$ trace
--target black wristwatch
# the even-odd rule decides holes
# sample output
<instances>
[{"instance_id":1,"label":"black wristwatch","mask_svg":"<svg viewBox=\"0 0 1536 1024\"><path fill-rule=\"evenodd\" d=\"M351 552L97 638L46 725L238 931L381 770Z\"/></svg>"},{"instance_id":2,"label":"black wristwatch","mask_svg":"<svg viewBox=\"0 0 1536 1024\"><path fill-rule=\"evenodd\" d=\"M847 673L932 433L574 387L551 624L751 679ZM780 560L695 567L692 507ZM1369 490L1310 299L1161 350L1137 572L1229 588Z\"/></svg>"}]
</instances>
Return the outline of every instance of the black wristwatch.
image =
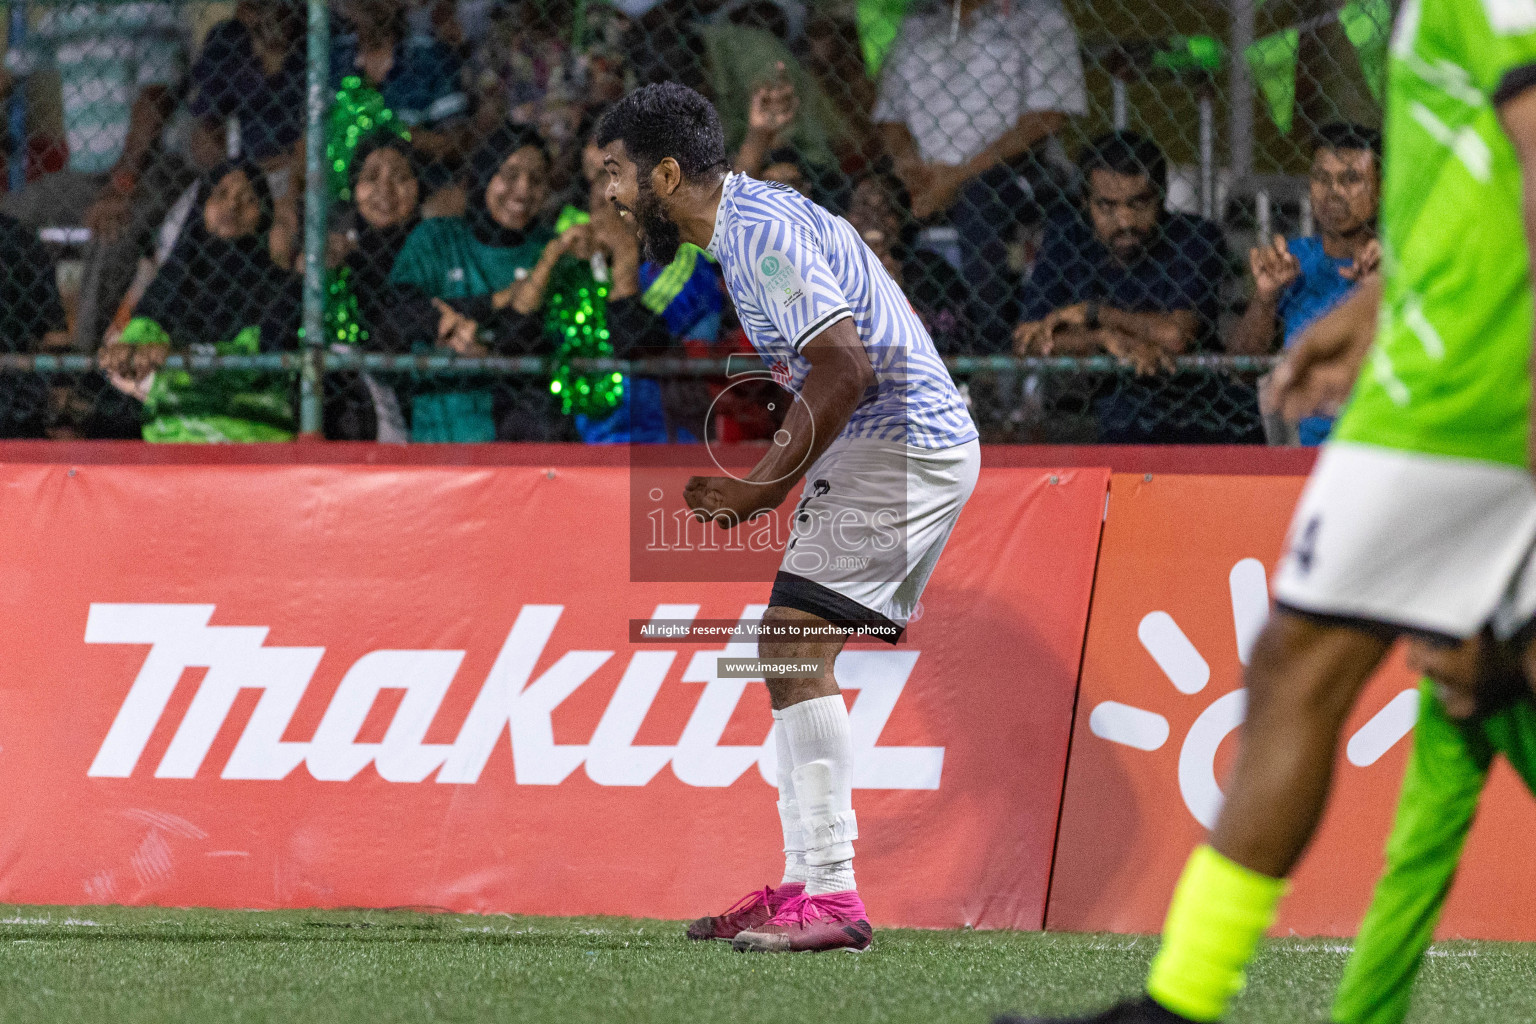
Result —
<instances>
[{"instance_id":1,"label":"black wristwatch","mask_svg":"<svg viewBox=\"0 0 1536 1024\"><path fill-rule=\"evenodd\" d=\"M1090 331L1099 329L1101 325L1100 315L1101 311L1100 301L1096 300L1089 300L1085 305L1085 328Z\"/></svg>"}]
</instances>

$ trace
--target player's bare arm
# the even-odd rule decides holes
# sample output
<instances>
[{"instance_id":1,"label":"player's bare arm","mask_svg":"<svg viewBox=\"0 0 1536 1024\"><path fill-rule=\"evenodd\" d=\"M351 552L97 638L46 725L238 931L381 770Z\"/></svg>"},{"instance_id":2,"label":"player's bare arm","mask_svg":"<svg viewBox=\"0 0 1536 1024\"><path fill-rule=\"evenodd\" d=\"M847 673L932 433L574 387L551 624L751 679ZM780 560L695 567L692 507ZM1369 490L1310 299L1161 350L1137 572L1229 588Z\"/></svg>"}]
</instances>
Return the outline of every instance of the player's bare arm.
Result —
<instances>
[{"instance_id":1,"label":"player's bare arm","mask_svg":"<svg viewBox=\"0 0 1536 1024\"><path fill-rule=\"evenodd\" d=\"M1522 170L1522 209L1527 246L1536 244L1536 90L1528 88L1503 104L1499 111L1501 123L1512 143ZM1536 428L1532 428L1527 451L1536 457ZM1536 261L1532 261L1533 288L1536 288ZM1536 467L1536 458L1532 458L1531 464Z\"/></svg>"},{"instance_id":2,"label":"player's bare arm","mask_svg":"<svg viewBox=\"0 0 1536 1024\"><path fill-rule=\"evenodd\" d=\"M685 500L701 521L712 517L721 528L729 528L767 512L781 504L805 472L840 433L874 379L874 372L851 318L844 317L813 337L801 350L813 366L803 383L798 400L792 403L771 450L743 481L727 477L693 477L685 490Z\"/></svg>"}]
</instances>

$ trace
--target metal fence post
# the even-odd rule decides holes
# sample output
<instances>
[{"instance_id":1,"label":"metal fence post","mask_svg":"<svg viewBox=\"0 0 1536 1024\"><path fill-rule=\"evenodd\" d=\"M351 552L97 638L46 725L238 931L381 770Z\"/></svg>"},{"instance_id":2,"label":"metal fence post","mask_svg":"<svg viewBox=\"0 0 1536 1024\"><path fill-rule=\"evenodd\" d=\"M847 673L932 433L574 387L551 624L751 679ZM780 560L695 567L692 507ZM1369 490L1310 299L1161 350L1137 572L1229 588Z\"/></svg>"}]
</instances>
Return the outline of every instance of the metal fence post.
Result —
<instances>
[{"instance_id":1,"label":"metal fence post","mask_svg":"<svg viewBox=\"0 0 1536 1024\"><path fill-rule=\"evenodd\" d=\"M1253 172L1254 128L1254 104L1253 85L1245 54L1254 41L1257 4L1254 0L1231 0L1230 59L1228 69L1228 160L1234 188L1244 189Z\"/></svg>"},{"instance_id":2,"label":"metal fence post","mask_svg":"<svg viewBox=\"0 0 1536 1024\"><path fill-rule=\"evenodd\" d=\"M8 125L11 156L8 171L8 186L11 191L20 191L26 184L26 166L28 154L26 97L27 85L26 80L20 80L15 83L8 105ZM28 4L23 0L12 0L9 11L8 34L7 46L13 48L19 47L24 40L27 28L28 14Z\"/></svg>"},{"instance_id":3,"label":"metal fence post","mask_svg":"<svg viewBox=\"0 0 1536 1024\"><path fill-rule=\"evenodd\" d=\"M1213 100L1209 91L1203 88L1198 100L1199 124L1199 156L1200 166L1199 199L1201 216L1208 220L1215 219L1217 202L1216 192L1217 186L1215 167L1215 121Z\"/></svg>"},{"instance_id":4,"label":"metal fence post","mask_svg":"<svg viewBox=\"0 0 1536 1024\"><path fill-rule=\"evenodd\" d=\"M314 437L320 435L322 394L321 367L324 337L326 216L328 212L325 125L330 87L330 39L327 0L308 0L308 55L306 161L304 205L303 294L304 355L300 375L300 435Z\"/></svg>"}]
</instances>

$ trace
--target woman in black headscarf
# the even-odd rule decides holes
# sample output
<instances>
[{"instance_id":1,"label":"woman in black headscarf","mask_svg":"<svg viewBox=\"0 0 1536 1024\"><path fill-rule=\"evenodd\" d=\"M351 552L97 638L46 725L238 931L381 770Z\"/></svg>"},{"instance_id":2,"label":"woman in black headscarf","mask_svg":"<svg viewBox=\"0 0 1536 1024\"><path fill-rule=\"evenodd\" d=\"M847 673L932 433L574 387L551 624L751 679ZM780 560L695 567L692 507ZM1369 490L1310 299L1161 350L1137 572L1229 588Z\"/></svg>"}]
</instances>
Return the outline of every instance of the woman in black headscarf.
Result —
<instances>
[{"instance_id":1,"label":"woman in black headscarf","mask_svg":"<svg viewBox=\"0 0 1536 1024\"><path fill-rule=\"evenodd\" d=\"M231 160L210 171L199 185L199 208L189 220L167 260L145 292L119 342L102 350L103 366L140 384L152 373L145 395L145 440L191 442L290 440L295 426L291 375L240 370L201 372L160 369L167 352L228 355L278 351L294 346L300 315L299 278L273 263L268 244L274 209L264 173L254 164Z\"/></svg>"},{"instance_id":2,"label":"woman in black headscarf","mask_svg":"<svg viewBox=\"0 0 1536 1024\"><path fill-rule=\"evenodd\" d=\"M382 306L393 264L411 233L421 220L422 172L419 159L409 142L392 133L380 133L363 139L357 147L349 170L354 219L345 236L348 248L344 261L368 336L367 347L374 350L409 351L409 344L390 324Z\"/></svg>"},{"instance_id":3,"label":"woman in black headscarf","mask_svg":"<svg viewBox=\"0 0 1536 1024\"><path fill-rule=\"evenodd\" d=\"M567 253L590 256L590 230L579 224L557 236L542 218L550 187L550 157L542 140L531 126L506 125L494 131L471 160L475 183L464 218L428 218L411 233L391 272L391 318L423 348L436 347L469 356L494 352L511 355L545 354L554 350L542 310L543 295L557 262ZM565 425L552 410L546 383L508 396L443 376L422 379L412 400L411 437L414 441L556 440Z\"/></svg>"},{"instance_id":4,"label":"woman in black headscarf","mask_svg":"<svg viewBox=\"0 0 1536 1024\"><path fill-rule=\"evenodd\" d=\"M400 319L390 314L389 275L407 238L420 221L421 167L409 142L392 132L378 132L359 141L349 168L349 194L352 201L330 243L334 259L327 306L327 341L337 350L409 352L411 340ZM323 425L327 438L353 440L404 440L403 415L395 393L379 374L344 373L326 375Z\"/></svg>"}]
</instances>

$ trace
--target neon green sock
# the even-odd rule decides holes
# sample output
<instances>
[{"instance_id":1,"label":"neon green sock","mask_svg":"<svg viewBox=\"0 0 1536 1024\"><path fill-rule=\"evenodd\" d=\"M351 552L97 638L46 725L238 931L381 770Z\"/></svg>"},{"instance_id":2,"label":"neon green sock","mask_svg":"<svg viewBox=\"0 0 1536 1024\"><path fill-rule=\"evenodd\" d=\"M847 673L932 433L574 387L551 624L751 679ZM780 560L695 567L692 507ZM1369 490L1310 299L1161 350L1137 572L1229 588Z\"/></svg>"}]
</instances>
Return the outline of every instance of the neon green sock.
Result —
<instances>
[{"instance_id":1,"label":"neon green sock","mask_svg":"<svg viewBox=\"0 0 1536 1024\"><path fill-rule=\"evenodd\" d=\"M1252 871L1227 858L1206 844L1194 850L1178 883L1165 924L1162 946L1152 965L1147 984L1148 995L1166 1008L1198 1022L1215 1022L1223 1016L1231 999L1244 987L1246 964L1251 960L1260 939L1275 919L1278 904L1287 887L1287 882Z\"/></svg>"}]
</instances>

